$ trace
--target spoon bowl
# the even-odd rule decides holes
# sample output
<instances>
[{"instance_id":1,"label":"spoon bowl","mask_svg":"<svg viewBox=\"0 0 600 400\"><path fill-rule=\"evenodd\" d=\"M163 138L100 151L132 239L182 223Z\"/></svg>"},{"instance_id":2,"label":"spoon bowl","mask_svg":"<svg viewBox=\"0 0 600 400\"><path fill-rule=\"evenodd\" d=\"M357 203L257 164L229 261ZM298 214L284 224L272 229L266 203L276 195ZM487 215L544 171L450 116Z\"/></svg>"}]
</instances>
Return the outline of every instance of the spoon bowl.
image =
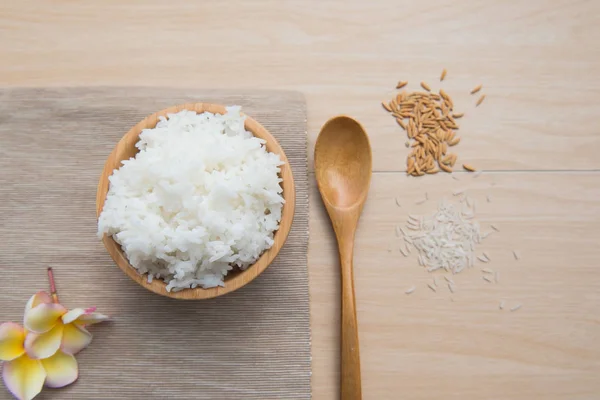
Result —
<instances>
[{"instance_id":1,"label":"spoon bowl","mask_svg":"<svg viewBox=\"0 0 600 400\"><path fill-rule=\"evenodd\" d=\"M315 154L315 164L316 178L324 201L332 206L339 208L345 208L364 203L370 185L372 162L370 143L363 127L355 120L346 116L340 116L331 119L323 126L316 145Z\"/></svg>"},{"instance_id":2,"label":"spoon bowl","mask_svg":"<svg viewBox=\"0 0 600 400\"><path fill-rule=\"evenodd\" d=\"M368 137L363 127L355 120L347 116L339 116L329 120L322 128L315 147L315 173L319 190L333 226L338 243L341 271L342 288L341 349L341 398L345 400L358 400L362 399L358 328L354 290L353 261L354 240L359 218L368 194L372 172L372 155Z\"/></svg>"}]
</instances>

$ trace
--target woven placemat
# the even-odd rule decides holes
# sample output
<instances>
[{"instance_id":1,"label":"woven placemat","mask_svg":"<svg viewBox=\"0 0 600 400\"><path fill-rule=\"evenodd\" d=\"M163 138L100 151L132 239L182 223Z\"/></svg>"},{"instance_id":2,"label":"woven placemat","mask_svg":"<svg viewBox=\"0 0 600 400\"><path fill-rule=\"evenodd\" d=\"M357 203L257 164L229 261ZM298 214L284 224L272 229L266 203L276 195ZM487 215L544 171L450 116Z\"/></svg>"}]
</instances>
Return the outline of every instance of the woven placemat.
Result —
<instances>
[{"instance_id":1,"label":"woven placemat","mask_svg":"<svg viewBox=\"0 0 600 400\"><path fill-rule=\"evenodd\" d=\"M0 271L0 321L21 322L24 304L35 291L47 289L46 266L54 267L61 303L70 308L96 306L98 310L114 317L114 321L90 327L95 339L90 347L79 354L80 376L76 383L64 389L45 389L39 399L310 399L310 337L307 265L308 203L306 109L303 95L294 92L266 91L243 94L211 90L142 88L10 88L0 90ZM134 283L117 268L96 236L95 197L97 184L105 159L119 139L130 127L149 114L169 106L187 102L207 102L242 106L244 111L264 125L282 144L293 170L297 193L295 220L288 241L273 264L257 279L244 288L220 298L201 301L178 301L152 294ZM0 399L11 398L6 389L0 387Z\"/></svg>"}]
</instances>

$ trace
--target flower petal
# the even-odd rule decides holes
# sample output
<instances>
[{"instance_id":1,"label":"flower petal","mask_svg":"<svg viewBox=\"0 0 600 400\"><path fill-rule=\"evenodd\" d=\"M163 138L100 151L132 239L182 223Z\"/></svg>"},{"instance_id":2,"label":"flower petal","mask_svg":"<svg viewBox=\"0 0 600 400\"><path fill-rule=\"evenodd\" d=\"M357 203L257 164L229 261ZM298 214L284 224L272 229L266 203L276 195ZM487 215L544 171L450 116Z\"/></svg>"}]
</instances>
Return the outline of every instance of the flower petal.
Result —
<instances>
[{"instance_id":1,"label":"flower petal","mask_svg":"<svg viewBox=\"0 0 600 400\"><path fill-rule=\"evenodd\" d=\"M31 400L41 392L46 377L46 373L40 361L30 359L26 354L16 359L4 363L3 370L3 379L6 386L11 393L19 400Z\"/></svg>"},{"instance_id":2,"label":"flower petal","mask_svg":"<svg viewBox=\"0 0 600 400\"><path fill-rule=\"evenodd\" d=\"M81 316L87 314L92 313L96 311L96 307L93 307L89 308L75 308L69 311L62 316L62 319L65 324L71 323Z\"/></svg>"},{"instance_id":3,"label":"flower petal","mask_svg":"<svg viewBox=\"0 0 600 400\"><path fill-rule=\"evenodd\" d=\"M62 315L62 321L64 324L68 324L75 321L76 320L83 315L86 314L86 309L82 308L75 308Z\"/></svg>"},{"instance_id":4,"label":"flower petal","mask_svg":"<svg viewBox=\"0 0 600 400\"><path fill-rule=\"evenodd\" d=\"M99 323L105 321L109 321L110 317L100 313L94 312L86 314L85 314L78 318L76 321L77 324L86 325L91 325Z\"/></svg>"},{"instance_id":5,"label":"flower petal","mask_svg":"<svg viewBox=\"0 0 600 400\"><path fill-rule=\"evenodd\" d=\"M47 375L45 386L52 388L60 388L71 384L77 380L78 376L78 365L74 356L59 351L51 357L43 360L41 360Z\"/></svg>"},{"instance_id":6,"label":"flower petal","mask_svg":"<svg viewBox=\"0 0 600 400\"><path fill-rule=\"evenodd\" d=\"M24 354L25 350L23 345L25 338L25 330L18 324L10 322L0 324L0 360L5 361L9 361L17 358Z\"/></svg>"},{"instance_id":7,"label":"flower petal","mask_svg":"<svg viewBox=\"0 0 600 400\"><path fill-rule=\"evenodd\" d=\"M44 304L40 304L34 307L28 312L25 315L24 325L26 329L35 333L43 333L48 331L54 327L63 314L65 314L67 311L62 305L54 303L50 304Z\"/></svg>"},{"instance_id":8,"label":"flower petal","mask_svg":"<svg viewBox=\"0 0 600 400\"><path fill-rule=\"evenodd\" d=\"M32 296L27 303L25 309L25 313L23 314L26 314L33 308L40 304L49 304L53 302L51 297L47 292L41 291Z\"/></svg>"},{"instance_id":9,"label":"flower petal","mask_svg":"<svg viewBox=\"0 0 600 400\"><path fill-rule=\"evenodd\" d=\"M85 309L81 308L76 308L67 312L67 313L62 316L62 320L64 324L75 322L79 325L90 325L98 323L109 320L108 316L95 312L96 306L95 307Z\"/></svg>"},{"instance_id":10,"label":"flower petal","mask_svg":"<svg viewBox=\"0 0 600 400\"><path fill-rule=\"evenodd\" d=\"M84 328L73 323L64 325L63 338L61 348L65 353L73 355L84 349L91 343L92 339L92 334L90 333Z\"/></svg>"},{"instance_id":11,"label":"flower petal","mask_svg":"<svg viewBox=\"0 0 600 400\"><path fill-rule=\"evenodd\" d=\"M29 357L33 359L44 359L52 356L59 350L63 337L64 325L60 323L54 326L50 331L41 334L31 333L27 333L25 341L25 349Z\"/></svg>"}]
</instances>

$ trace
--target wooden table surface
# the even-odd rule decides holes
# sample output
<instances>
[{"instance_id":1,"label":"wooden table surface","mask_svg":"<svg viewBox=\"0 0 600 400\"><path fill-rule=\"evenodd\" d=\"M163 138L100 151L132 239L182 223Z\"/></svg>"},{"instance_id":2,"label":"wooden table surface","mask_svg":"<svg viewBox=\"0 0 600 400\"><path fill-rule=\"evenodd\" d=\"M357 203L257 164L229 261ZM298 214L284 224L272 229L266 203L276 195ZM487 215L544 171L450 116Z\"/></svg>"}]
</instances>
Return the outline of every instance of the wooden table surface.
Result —
<instances>
[{"instance_id":1,"label":"wooden table surface","mask_svg":"<svg viewBox=\"0 0 600 400\"><path fill-rule=\"evenodd\" d=\"M600 399L600 248L597 235L600 224L600 134L596 108L600 94L600 3L592 0L473 1L286 1L274 0L206 2L183 0L24 1L0 0L0 85L11 86L120 85L293 89L306 93L311 154L320 126L332 115L343 113L359 118L370 134L374 153L374 179L358 236L355 266L365 399ZM478 247L491 256L489 267L501 272L498 284L485 283L477 267L454 277L457 289L453 296L441 286L435 294L426 287L432 276L419 267L414 256L402 257L394 230L411 213L430 214L443 196L452 199L453 190L466 190L477 203L477 217L485 230L492 223L499 228ZM456 181L446 174L409 180L403 172L407 152L403 134L379 104L393 94L396 81L406 79L414 90L423 79L438 89L441 69L449 70L443 87L466 114L461 125L462 142L456 149L461 159L486 171L478 178L460 172ZM313 390L315 399L334 399L338 394L339 288L334 239L319 197L313 185L309 263L313 338ZM468 91L481 82L486 101L477 109ZM509 308L522 303L520 311L498 310L502 300ZM411 296L403 294L412 284L418 288ZM521 260L515 261L512 250L519 252ZM427 192L429 200L417 205Z\"/></svg>"}]
</instances>

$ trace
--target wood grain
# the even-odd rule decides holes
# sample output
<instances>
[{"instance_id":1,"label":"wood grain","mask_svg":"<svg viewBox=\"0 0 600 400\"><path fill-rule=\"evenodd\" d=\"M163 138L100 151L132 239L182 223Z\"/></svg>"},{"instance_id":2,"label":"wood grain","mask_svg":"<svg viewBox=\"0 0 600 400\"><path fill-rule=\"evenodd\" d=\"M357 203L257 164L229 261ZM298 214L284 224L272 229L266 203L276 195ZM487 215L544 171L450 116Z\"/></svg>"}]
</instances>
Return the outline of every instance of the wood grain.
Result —
<instances>
[{"instance_id":1,"label":"wood grain","mask_svg":"<svg viewBox=\"0 0 600 400\"><path fill-rule=\"evenodd\" d=\"M199 288L176 291L167 291L165 281L158 278L149 283L146 275L139 274L130 264L120 245L116 242L112 236L104 235L103 242L107 250L120 269L138 284L155 293L171 298L187 300L199 300L217 297L234 291L248 284L264 271L275 258L283 246L288 236L294 218L295 204L295 193L294 180L289 162L283 150L276 139L257 121L247 116L245 122L245 128L255 136L266 141L265 145L268 151L279 155L284 163L281 167L280 176L282 180L281 184L283 191L282 195L285 200L279 227L273 238L273 245L261 255L256 262L243 271L233 271L224 278L225 287L217 287L205 289ZM96 213L99 218L103 208L109 188L109 178L115 170L121 166L122 161L135 157L138 151L135 145L138 141L140 133L145 129L154 128L161 117L184 110L190 110L198 113L207 112L222 114L226 113L225 106L221 105L202 103L188 103L169 107L148 116L134 126L122 137L108 157L101 175L98 185L96 200Z\"/></svg>"},{"instance_id":2,"label":"wood grain","mask_svg":"<svg viewBox=\"0 0 600 400\"><path fill-rule=\"evenodd\" d=\"M598 363L583 354L588 351L598 359L598 252L595 237L600 225L596 203L600 181L600 140L595 101L600 96L600 52L598 48L600 3L594 1L542 0L393 2L389 0L330 2L311 0L300 2L231 0L225 8L206 2L148 0L143 2L108 0L99 3L63 1L0 1L0 84L13 86L124 85L179 87L222 87L236 91L258 88L294 89L305 93L308 103L309 157L322 124L333 115L348 114L360 120L370 135L376 173L357 239L355 264L358 316L361 326L363 394L366 399L395 400L402 396L413 399L594 399L600 391ZM404 206L420 200L427 190L431 199L460 187L439 177L408 181L403 174L407 152L400 127L381 107L381 101L391 99L397 80L408 80L407 90L415 90L423 79L435 89L444 87L462 112L458 164L470 163L479 169L499 171L496 176L504 186L496 190L486 219L500 226L502 234L485 243L502 248L518 247L531 268L502 272L501 293L473 286L464 300L450 304L426 295L424 284L430 277L409 266L398 252L389 253L397 209L393 197L399 196ZM339 394L339 276L334 236L315 187L311 195L310 275L313 360L313 399L335 399ZM502 316L495 313L500 294L523 303L523 310ZM478 109L469 91L482 82L487 98ZM403 292L410 284L420 284L413 296L406 298ZM442 83L437 82L443 67L449 72ZM466 294L461 282L456 296ZM502 261L511 262L510 254L504 253Z\"/></svg>"},{"instance_id":3,"label":"wood grain","mask_svg":"<svg viewBox=\"0 0 600 400\"><path fill-rule=\"evenodd\" d=\"M288 89L304 92L308 100L310 156L321 125L333 115L348 114L358 119L373 136L374 171L403 171L404 141L399 128L381 108L380 101L391 98L398 80L408 80L407 90L419 89L419 81L427 81L434 90L443 87L454 99L457 111L466 111L459 134L464 138L457 150L464 160L487 170L600 169L600 140L594 101L600 94L600 54L593 38L600 37L600 3L593 1L545 0L484 2L477 0L433 0L425 3L403 2L398 12L389 12L399 5L389 0L332 2L308 1L230 1L230 7L217 7L209 2L147 0L143 2L108 0L99 4L61 0L50 2L36 0L24 2L1 0L0 5L0 60L0 85L54 86L93 85L130 85L178 87L214 87L238 90L259 88ZM475 110L476 97L468 92L482 82L487 101ZM448 71L444 82L438 82L443 67ZM149 33L149 26L161 27Z\"/></svg>"},{"instance_id":4,"label":"wood grain","mask_svg":"<svg viewBox=\"0 0 600 400\"><path fill-rule=\"evenodd\" d=\"M364 398L397 400L399 392L412 399L592 399L600 392L600 383L596 378L600 372L600 297L597 264L600 254L595 233L600 229L600 175L596 173L549 172L543 173L484 173L476 178L466 172L457 174L460 180L439 174L424 180L397 174L375 174L357 235L354 267L358 313ZM451 277L456 283L455 294L442 284L435 294L427 286L434 276L418 265L415 252L406 258L399 251L402 241L394 234L397 224L406 224L408 214L431 215L442 198L457 202L452 193L462 189L476 201L476 217L485 232L492 231L490 223L501 231L490 234L476 250L488 253L492 261ZM311 192L312 213L309 262L310 266L313 338L313 385L323 398L335 399L336 386L331 385L338 379L336 339L339 307L336 244L315 184ZM499 284L484 282L480 268L485 266L499 272ZM417 288L411 296L403 293L413 285ZM522 308L514 313L507 309L522 303ZM520 260L513 259L513 249L520 253ZM505 310L499 310L500 301L505 301ZM426 191L430 200L418 205L425 197Z\"/></svg>"},{"instance_id":5,"label":"wood grain","mask_svg":"<svg viewBox=\"0 0 600 400\"><path fill-rule=\"evenodd\" d=\"M341 286L341 396L341 400L362 400L360 362L360 351L356 310L353 263L355 239L358 224L369 190L372 173L372 153L368 137L361 124L348 116L339 116L331 119L325 124L319 135L315 148L315 172L317 184L324 204L329 215L337 241L340 260Z\"/></svg>"}]
</instances>

